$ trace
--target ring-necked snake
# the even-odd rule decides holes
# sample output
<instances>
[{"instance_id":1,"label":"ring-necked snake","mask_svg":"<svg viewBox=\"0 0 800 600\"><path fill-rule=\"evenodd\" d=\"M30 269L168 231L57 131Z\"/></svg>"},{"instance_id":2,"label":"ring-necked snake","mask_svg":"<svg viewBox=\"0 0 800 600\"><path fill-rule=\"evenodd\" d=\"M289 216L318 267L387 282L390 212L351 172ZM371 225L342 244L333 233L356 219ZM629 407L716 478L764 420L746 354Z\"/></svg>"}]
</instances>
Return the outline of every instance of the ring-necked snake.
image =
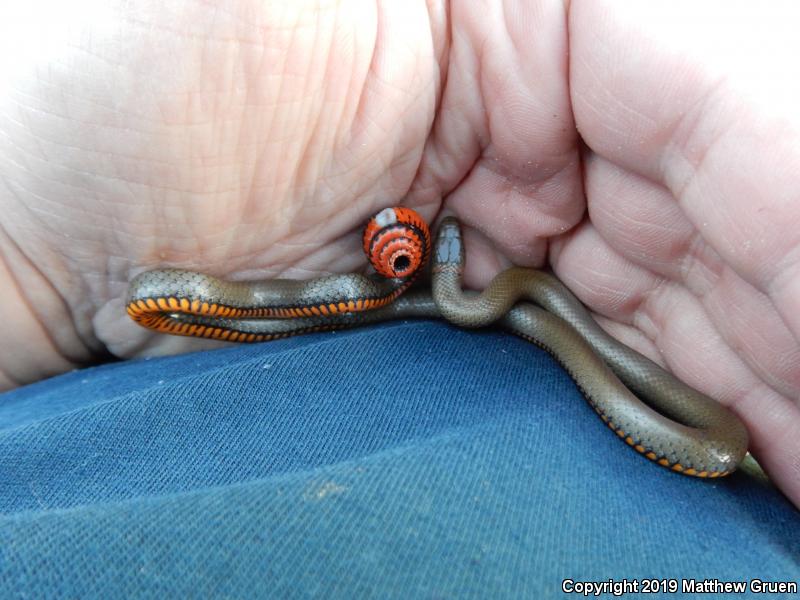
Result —
<instances>
[{"instance_id":1,"label":"ring-necked snake","mask_svg":"<svg viewBox=\"0 0 800 600\"><path fill-rule=\"evenodd\" d=\"M414 317L441 317L464 327L479 327L495 323L549 351L569 373L597 413L618 436L644 456L676 472L706 478L725 476L734 470L748 449L747 429L731 411L672 376L655 363L612 338L599 327L582 304L556 278L542 271L514 267L500 273L481 294L469 294L460 289L464 254L458 222L446 217L440 226L432 261L432 291L412 290L404 294L432 252L428 225L412 210L398 207L381 211L366 226L363 246L376 272L370 275L353 274L335 275L304 281L278 279L255 282L229 282L191 271L166 269L143 272L131 282L127 311L138 324L164 333L251 342L392 319Z\"/></svg>"}]
</instances>

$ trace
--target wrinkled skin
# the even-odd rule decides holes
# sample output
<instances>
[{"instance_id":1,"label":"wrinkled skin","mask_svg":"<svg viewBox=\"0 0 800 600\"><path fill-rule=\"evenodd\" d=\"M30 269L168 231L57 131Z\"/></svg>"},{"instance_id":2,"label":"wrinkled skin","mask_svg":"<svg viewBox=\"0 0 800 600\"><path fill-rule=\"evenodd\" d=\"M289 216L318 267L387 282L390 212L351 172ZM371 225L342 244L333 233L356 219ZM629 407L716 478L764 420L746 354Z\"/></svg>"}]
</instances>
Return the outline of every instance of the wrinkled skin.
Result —
<instances>
[{"instance_id":1,"label":"wrinkled skin","mask_svg":"<svg viewBox=\"0 0 800 600\"><path fill-rule=\"evenodd\" d=\"M754 453L794 504L800 504L800 349L800 110L797 28L792 3L740 6L728 2L550 1L422 2L230 2L223 8L201 0L39 2L0 9L0 201L2 205L0 295L6 351L0 360L0 386L7 389L114 355L129 357L199 348L208 342L154 335L131 324L122 308L128 280L141 270L161 266L183 267L240 279L282 276L299 278L363 268L358 239L364 219L384 206L404 203L432 219L449 210L467 226L467 284L479 288L507 264L551 266L614 335L666 365L687 382L732 407L748 423Z\"/></svg>"}]
</instances>

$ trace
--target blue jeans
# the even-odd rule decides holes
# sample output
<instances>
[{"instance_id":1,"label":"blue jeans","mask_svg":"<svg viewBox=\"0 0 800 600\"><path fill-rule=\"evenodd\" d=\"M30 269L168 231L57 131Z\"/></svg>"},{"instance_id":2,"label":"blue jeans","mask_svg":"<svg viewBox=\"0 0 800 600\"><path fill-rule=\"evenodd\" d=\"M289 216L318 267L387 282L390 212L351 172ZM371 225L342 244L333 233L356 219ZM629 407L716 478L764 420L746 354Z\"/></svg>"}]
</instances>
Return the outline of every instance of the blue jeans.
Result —
<instances>
[{"instance_id":1,"label":"blue jeans","mask_svg":"<svg viewBox=\"0 0 800 600\"><path fill-rule=\"evenodd\" d=\"M562 581L657 578L796 580L800 574L800 514L778 491L757 475L740 472L722 480L703 481L671 473L634 453L599 420L568 377L543 350L497 331L465 332L437 322L408 320L370 328L156 359L117 363L63 375L0 396L0 597L26 594L30 597L238 597L271 596L479 598L562 597Z\"/></svg>"}]
</instances>

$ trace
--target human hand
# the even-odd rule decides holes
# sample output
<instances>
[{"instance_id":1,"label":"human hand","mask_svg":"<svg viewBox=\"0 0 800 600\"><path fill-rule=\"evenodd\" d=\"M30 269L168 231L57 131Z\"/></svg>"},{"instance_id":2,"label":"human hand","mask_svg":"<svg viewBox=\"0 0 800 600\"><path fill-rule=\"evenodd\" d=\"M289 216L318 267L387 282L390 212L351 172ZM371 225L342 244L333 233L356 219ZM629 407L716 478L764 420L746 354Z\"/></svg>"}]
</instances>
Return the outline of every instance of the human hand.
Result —
<instances>
[{"instance_id":1,"label":"human hand","mask_svg":"<svg viewBox=\"0 0 800 600\"><path fill-rule=\"evenodd\" d=\"M88 362L106 349L120 357L190 348L206 342L152 335L130 323L123 309L128 279L149 267L176 266L234 278L306 277L361 268L358 231L369 213L401 201L433 219L441 201L467 225L467 283L480 288L506 263L535 266L547 263L599 316L601 324L693 385L732 407L747 422L755 454L788 496L800 504L800 445L792 434L799 425L800 285L794 282L800 211L790 180L798 168L796 42L777 5L739 9L729 3L518 2L384 3L241 3L225 8L187 1L133 5L81 1L62 9L52 2L32 6L28 25L3 17L6 62L0 71L0 109L4 279L1 307L16 318L7 326L6 341L30 351L3 359L4 387L33 380ZM40 37L42 13L54 19Z\"/></svg>"}]
</instances>

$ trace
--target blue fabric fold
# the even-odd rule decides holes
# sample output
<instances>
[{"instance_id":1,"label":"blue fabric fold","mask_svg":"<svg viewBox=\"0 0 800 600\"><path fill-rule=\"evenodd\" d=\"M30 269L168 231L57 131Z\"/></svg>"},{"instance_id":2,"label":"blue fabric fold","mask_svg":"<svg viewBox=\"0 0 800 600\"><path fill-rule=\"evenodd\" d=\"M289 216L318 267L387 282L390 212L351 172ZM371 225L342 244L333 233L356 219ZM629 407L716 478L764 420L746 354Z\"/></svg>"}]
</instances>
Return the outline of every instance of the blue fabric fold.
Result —
<instances>
[{"instance_id":1,"label":"blue fabric fold","mask_svg":"<svg viewBox=\"0 0 800 600\"><path fill-rule=\"evenodd\" d=\"M0 396L0 597L386 597L479 598L562 597L562 580L658 578L797 580L800 575L800 520L797 510L763 478L745 471L715 482L692 479L661 469L628 448L597 417L569 378L546 353L521 340L495 331L465 332L437 322L411 321L172 357L116 363L63 375Z\"/></svg>"}]
</instances>

